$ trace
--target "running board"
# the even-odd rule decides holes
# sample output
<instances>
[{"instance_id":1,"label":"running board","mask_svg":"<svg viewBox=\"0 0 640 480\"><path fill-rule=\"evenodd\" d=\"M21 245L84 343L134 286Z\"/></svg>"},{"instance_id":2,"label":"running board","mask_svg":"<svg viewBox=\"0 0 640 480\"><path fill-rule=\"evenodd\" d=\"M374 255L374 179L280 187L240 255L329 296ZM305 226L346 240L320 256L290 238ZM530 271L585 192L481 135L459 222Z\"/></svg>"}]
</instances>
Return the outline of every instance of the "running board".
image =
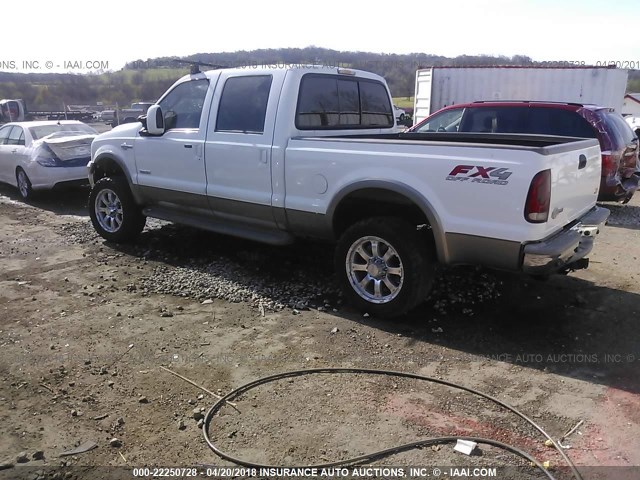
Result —
<instances>
[{"instance_id":1,"label":"running board","mask_svg":"<svg viewBox=\"0 0 640 480\"><path fill-rule=\"evenodd\" d=\"M289 233L279 230L273 230L252 226L231 221L223 221L212 216L197 215L192 213L178 212L173 210L155 206L144 208L142 213L146 216L189 226L200 229L231 236L238 237L263 243L279 246L285 246L294 243L295 237Z\"/></svg>"}]
</instances>

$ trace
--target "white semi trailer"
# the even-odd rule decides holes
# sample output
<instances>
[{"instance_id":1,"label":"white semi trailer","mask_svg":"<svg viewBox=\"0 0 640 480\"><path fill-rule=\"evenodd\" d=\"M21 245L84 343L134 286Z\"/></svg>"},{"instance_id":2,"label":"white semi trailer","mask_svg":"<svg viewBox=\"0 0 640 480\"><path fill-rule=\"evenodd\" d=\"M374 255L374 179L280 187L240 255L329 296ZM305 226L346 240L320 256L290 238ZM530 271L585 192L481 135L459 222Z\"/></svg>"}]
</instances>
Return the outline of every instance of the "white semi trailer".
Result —
<instances>
[{"instance_id":1,"label":"white semi trailer","mask_svg":"<svg viewBox=\"0 0 640 480\"><path fill-rule=\"evenodd\" d=\"M454 104L494 100L527 100L569 102L585 104L593 104L615 108L619 112L622 106L627 83L628 70L606 67L533 67L500 66L496 67L435 67L416 70L414 105L414 125L441 108Z\"/></svg>"}]
</instances>

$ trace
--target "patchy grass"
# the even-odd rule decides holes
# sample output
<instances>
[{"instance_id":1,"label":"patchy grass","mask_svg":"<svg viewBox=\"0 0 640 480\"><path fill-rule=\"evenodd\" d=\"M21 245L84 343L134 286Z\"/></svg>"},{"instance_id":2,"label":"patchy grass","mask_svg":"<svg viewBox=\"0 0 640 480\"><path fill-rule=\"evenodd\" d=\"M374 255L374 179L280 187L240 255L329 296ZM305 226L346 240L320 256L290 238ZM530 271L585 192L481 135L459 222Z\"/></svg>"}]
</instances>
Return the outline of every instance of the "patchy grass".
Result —
<instances>
[{"instance_id":1,"label":"patchy grass","mask_svg":"<svg viewBox=\"0 0 640 480\"><path fill-rule=\"evenodd\" d=\"M401 108L413 108L414 106L414 97L393 97L393 101L395 105Z\"/></svg>"}]
</instances>

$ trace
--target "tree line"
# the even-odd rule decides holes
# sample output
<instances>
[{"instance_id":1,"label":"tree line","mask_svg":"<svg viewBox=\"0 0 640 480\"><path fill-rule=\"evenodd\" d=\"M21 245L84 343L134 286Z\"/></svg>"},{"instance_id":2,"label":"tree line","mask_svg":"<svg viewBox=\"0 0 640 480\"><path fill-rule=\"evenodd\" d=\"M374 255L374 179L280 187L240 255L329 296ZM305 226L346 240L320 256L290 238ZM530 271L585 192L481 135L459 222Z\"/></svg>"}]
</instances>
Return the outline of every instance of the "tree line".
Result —
<instances>
[{"instance_id":1,"label":"tree line","mask_svg":"<svg viewBox=\"0 0 640 480\"><path fill-rule=\"evenodd\" d=\"M339 51L315 47L300 49L264 49L249 51L214 53L201 53L182 58L180 64L174 57L163 57L129 62L121 71L96 74L52 74L0 72L0 98L23 98L31 110L59 110L64 105L94 105L100 101L105 105L126 105L135 101L155 101L178 78L189 71L184 61L198 62L227 67L243 66L254 67L269 65L283 68L289 65L311 64L363 69L382 75L387 81L393 96L400 97L413 96L416 69L434 66L488 66L503 65L526 66L564 66L561 62L537 62L526 56L520 55L510 57L489 55L448 57L422 53L400 54L387 54L363 52ZM640 92L640 70L633 70L629 73L628 92Z\"/></svg>"}]
</instances>

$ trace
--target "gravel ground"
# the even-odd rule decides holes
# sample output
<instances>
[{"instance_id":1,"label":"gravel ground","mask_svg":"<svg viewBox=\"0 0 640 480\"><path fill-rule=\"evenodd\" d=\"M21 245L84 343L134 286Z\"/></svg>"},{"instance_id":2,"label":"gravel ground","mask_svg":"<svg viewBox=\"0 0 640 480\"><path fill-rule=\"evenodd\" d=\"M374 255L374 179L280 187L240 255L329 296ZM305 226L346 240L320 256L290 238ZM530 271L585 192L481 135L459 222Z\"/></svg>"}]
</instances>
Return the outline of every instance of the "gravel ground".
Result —
<instances>
[{"instance_id":1,"label":"gravel ground","mask_svg":"<svg viewBox=\"0 0 640 480\"><path fill-rule=\"evenodd\" d=\"M143 237L134 246L116 247L149 261L158 260L162 263L153 268L153 273L143 279L139 288L146 293L168 294L204 301L217 298L235 303L244 302L264 311L278 311L288 307L296 311L314 309L337 312L343 303L341 292L336 288L332 264L332 246L303 242L287 249L275 248L229 238L149 219ZM441 315L451 311L472 315L475 307L500 296L500 283L491 272L478 268L460 267L440 270L433 290L428 301ZM69 241L78 244L101 243L89 221L79 221L58 227Z\"/></svg>"}]
</instances>

